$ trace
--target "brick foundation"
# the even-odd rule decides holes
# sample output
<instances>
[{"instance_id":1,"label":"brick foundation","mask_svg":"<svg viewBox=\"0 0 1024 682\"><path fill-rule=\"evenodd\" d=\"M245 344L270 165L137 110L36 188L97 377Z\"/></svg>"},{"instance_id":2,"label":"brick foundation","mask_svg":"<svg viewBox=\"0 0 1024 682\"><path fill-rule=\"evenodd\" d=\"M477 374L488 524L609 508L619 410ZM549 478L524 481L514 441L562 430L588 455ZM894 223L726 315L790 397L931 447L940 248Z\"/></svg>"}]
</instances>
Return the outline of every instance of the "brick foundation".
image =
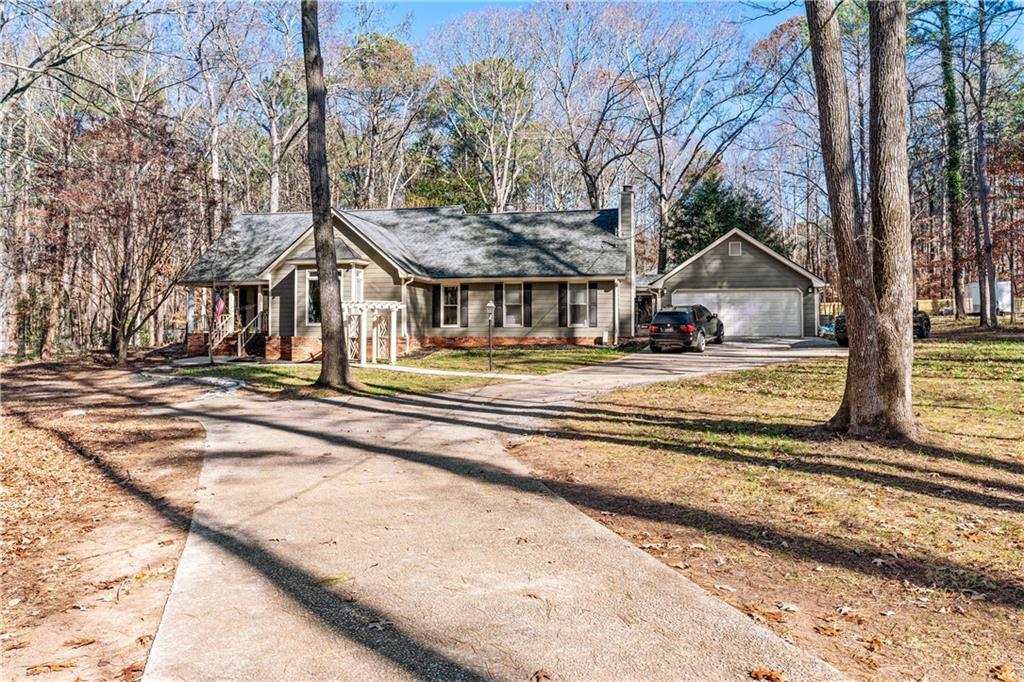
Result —
<instances>
[{"instance_id":1,"label":"brick foundation","mask_svg":"<svg viewBox=\"0 0 1024 682\"><path fill-rule=\"evenodd\" d=\"M262 354L266 360L305 362L319 360L322 352L321 337L303 336L266 336ZM399 336L397 340L398 355L402 356L419 349L436 348L485 348L488 344L487 336L432 336L410 337L407 345L404 337ZM536 346L597 345L602 337L553 337L549 336L517 337L494 336L493 341L494 347L521 346ZM187 336L187 354L191 356L207 354L207 333L194 333ZM231 334L219 343L214 355L234 355L237 351L235 334ZM372 357L372 341L368 339L366 358ZM250 347L250 352L255 354L258 349Z\"/></svg>"},{"instance_id":2,"label":"brick foundation","mask_svg":"<svg viewBox=\"0 0 1024 682\"><path fill-rule=\"evenodd\" d=\"M495 336L493 342L494 347L509 346L550 346L583 345L589 346L598 345L601 340L601 336L589 337L551 337L547 336L519 337ZM476 348L489 346L487 336L426 336L413 338L414 343L409 344L415 348Z\"/></svg>"},{"instance_id":3,"label":"brick foundation","mask_svg":"<svg viewBox=\"0 0 1024 682\"><path fill-rule=\"evenodd\" d=\"M192 333L187 335L186 344L186 352L187 356L194 356L203 355L208 353L208 333L205 332L201 333ZM237 355L237 333L231 333L223 339L214 350L214 355L219 356L232 355Z\"/></svg>"}]
</instances>

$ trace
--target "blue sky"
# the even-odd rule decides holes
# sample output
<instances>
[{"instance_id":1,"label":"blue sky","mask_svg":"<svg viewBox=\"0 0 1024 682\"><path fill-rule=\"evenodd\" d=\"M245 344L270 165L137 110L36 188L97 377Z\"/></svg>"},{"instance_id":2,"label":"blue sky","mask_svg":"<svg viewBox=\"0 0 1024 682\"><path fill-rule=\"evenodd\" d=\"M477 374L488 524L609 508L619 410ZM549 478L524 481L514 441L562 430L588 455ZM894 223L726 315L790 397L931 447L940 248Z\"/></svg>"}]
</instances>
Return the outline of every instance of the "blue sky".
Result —
<instances>
[{"instance_id":1,"label":"blue sky","mask_svg":"<svg viewBox=\"0 0 1024 682\"><path fill-rule=\"evenodd\" d=\"M494 1L481 1L475 0L440 2L429 0L407 0L394 3L397 15L411 14L410 39L415 44L421 44L432 31L441 26L447 21L463 13L482 10L493 7L521 7L531 3L518 0ZM722 3L733 6L737 18L754 19L745 24L749 36L756 39L764 37L776 26L792 16L803 13L803 2L795 2L784 11L772 16L758 16L762 13L748 5L738 2ZM1014 28L1011 34L1013 42L1024 49L1024 20Z\"/></svg>"},{"instance_id":2,"label":"blue sky","mask_svg":"<svg viewBox=\"0 0 1024 682\"><path fill-rule=\"evenodd\" d=\"M497 1L478 1L474 0L445 2L408 0L393 3L398 15L412 14L409 39L416 44L422 43L433 30L441 26L447 21L463 13L483 10L494 7L516 8L532 3L517 0ZM802 3L794 3L793 7L777 15L757 19L747 24L747 29L751 36L757 38L765 36L770 30L790 17L802 13ZM737 3L721 3L733 5L737 18L757 16L758 11Z\"/></svg>"}]
</instances>

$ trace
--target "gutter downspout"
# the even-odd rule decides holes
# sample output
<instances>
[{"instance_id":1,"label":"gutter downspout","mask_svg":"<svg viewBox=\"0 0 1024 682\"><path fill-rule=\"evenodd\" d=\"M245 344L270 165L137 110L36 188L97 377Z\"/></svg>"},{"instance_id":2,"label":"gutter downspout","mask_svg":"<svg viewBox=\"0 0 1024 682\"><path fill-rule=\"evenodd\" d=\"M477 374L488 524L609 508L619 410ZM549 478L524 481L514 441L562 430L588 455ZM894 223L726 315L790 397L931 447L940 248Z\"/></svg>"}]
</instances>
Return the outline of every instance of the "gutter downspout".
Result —
<instances>
[{"instance_id":1,"label":"gutter downspout","mask_svg":"<svg viewBox=\"0 0 1024 682\"><path fill-rule=\"evenodd\" d=\"M401 301L403 305L402 326L402 332L405 342L405 352L409 353L409 345L410 339L408 319L409 314L408 299L408 291L407 286L415 279L411 276L401 275Z\"/></svg>"},{"instance_id":2,"label":"gutter downspout","mask_svg":"<svg viewBox=\"0 0 1024 682\"><path fill-rule=\"evenodd\" d=\"M619 279L615 279L613 289L613 346L619 346L619 329L620 325L619 314Z\"/></svg>"}]
</instances>

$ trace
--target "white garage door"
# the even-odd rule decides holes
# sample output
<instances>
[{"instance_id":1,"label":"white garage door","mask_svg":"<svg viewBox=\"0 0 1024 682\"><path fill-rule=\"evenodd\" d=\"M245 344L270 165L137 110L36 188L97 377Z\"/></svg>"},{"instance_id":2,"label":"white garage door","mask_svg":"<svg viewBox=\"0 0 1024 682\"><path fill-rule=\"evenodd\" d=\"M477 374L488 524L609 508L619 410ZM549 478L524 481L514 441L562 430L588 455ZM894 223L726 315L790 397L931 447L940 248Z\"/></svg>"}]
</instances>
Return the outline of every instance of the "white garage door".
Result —
<instances>
[{"instance_id":1,"label":"white garage door","mask_svg":"<svg viewBox=\"0 0 1024 682\"><path fill-rule=\"evenodd\" d=\"M799 292L790 290L785 291L749 289L707 290L692 290L676 289L671 296L672 305L688 305L699 304L718 314L724 325L726 335L734 337L751 336L783 336L798 337L802 335L802 297Z\"/></svg>"}]
</instances>

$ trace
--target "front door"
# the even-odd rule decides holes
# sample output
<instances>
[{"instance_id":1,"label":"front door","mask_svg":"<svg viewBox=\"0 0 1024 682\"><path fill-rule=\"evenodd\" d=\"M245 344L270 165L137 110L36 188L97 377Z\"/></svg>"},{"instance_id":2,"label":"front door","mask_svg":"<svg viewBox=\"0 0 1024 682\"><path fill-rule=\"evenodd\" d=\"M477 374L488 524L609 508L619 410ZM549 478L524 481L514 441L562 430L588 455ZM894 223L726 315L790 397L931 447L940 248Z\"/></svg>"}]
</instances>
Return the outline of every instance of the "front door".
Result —
<instances>
[{"instance_id":1,"label":"front door","mask_svg":"<svg viewBox=\"0 0 1024 682\"><path fill-rule=\"evenodd\" d=\"M638 294L635 299L635 329L637 335L646 335L654 314L654 299L652 294Z\"/></svg>"}]
</instances>

